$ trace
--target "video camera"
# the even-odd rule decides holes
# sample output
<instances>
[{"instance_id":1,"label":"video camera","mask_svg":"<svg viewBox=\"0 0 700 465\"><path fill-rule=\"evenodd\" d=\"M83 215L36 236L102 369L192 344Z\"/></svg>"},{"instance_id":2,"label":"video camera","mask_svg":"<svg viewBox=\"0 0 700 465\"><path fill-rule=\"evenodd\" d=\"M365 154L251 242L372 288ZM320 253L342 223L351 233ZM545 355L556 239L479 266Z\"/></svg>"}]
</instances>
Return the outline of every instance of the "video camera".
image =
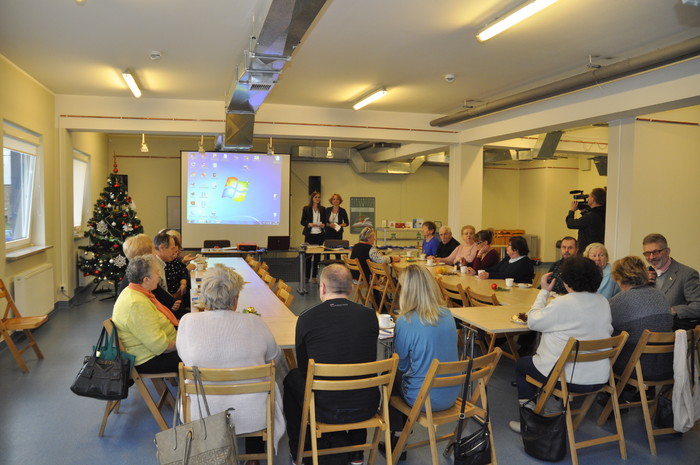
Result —
<instances>
[{"instance_id":1,"label":"video camera","mask_svg":"<svg viewBox=\"0 0 700 465\"><path fill-rule=\"evenodd\" d=\"M590 206L588 205L587 200L589 196L588 194L584 194L584 190L573 190L569 192L573 197L574 200L578 201L578 205L577 209L582 212L586 212L590 210Z\"/></svg>"}]
</instances>

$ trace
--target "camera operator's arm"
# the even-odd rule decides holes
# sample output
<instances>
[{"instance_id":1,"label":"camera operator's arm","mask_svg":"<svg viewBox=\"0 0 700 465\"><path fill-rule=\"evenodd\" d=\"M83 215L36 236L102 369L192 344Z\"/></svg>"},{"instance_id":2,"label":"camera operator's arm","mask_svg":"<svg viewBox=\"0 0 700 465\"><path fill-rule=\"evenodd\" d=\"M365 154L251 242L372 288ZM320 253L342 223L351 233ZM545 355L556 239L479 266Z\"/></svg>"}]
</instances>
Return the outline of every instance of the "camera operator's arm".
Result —
<instances>
[{"instance_id":1,"label":"camera operator's arm","mask_svg":"<svg viewBox=\"0 0 700 465\"><path fill-rule=\"evenodd\" d=\"M570 212L574 212L578 209L579 203L577 200L573 200L571 203L570 208Z\"/></svg>"},{"instance_id":2,"label":"camera operator's arm","mask_svg":"<svg viewBox=\"0 0 700 465\"><path fill-rule=\"evenodd\" d=\"M592 215L588 214L584 214L579 218L574 218L575 210L570 210L567 215L566 222L567 228L572 229L581 229L585 228L590 227L595 219ZM578 202L573 202L574 203L578 204Z\"/></svg>"}]
</instances>

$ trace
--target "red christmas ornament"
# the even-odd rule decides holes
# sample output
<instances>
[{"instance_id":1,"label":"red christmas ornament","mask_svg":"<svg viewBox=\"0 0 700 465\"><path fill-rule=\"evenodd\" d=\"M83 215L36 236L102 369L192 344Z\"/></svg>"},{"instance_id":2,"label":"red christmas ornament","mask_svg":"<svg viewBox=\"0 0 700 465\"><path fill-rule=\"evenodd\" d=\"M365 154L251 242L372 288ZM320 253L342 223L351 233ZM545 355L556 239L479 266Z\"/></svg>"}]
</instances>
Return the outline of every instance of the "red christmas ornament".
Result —
<instances>
[{"instance_id":1,"label":"red christmas ornament","mask_svg":"<svg viewBox=\"0 0 700 465\"><path fill-rule=\"evenodd\" d=\"M101 204L100 206L101 208L105 208L105 204Z\"/></svg>"},{"instance_id":2,"label":"red christmas ornament","mask_svg":"<svg viewBox=\"0 0 700 465\"><path fill-rule=\"evenodd\" d=\"M91 274L89 272L85 272L84 275L84 276L88 276Z\"/></svg>"},{"instance_id":3,"label":"red christmas ornament","mask_svg":"<svg viewBox=\"0 0 700 465\"><path fill-rule=\"evenodd\" d=\"M114 186L116 188L120 186L118 183L115 183Z\"/></svg>"},{"instance_id":4,"label":"red christmas ornament","mask_svg":"<svg viewBox=\"0 0 700 465\"><path fill-rule=\"evenodd\" d=\"M126 217L127 217L126 213L125 213L121 216Z\"/></svg>"},{"instance_id":5,"label":"red christmas ornament","mask_svg":"<svg viewBox=\"0 0 700 465\"><path fill-rule=\"evenodd\" d=\"M95 270L94 272L96 275L101 273L100 272L99 270Z\"/></svg>"},{"instance_id":6,"label":"red christmas ornament","mask_svg":"<svg viewBox=\"0 0 700 465\"><path fill-rule=\"evenodd\" d=\"M118 244L114 244L113 247L113 248L117 248L120 246Z\"/></svg>"}]
</instances>

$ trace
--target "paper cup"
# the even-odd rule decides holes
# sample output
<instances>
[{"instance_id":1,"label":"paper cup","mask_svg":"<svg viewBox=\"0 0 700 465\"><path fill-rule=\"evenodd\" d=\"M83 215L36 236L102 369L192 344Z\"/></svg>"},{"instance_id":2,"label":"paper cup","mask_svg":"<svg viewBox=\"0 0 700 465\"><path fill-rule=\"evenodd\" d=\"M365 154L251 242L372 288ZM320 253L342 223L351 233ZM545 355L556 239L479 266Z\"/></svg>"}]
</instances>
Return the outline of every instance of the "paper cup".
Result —
<instances>
[{"instance_id":1,"label":"paper cup","mask_svg":"<svg viewBox=\"0 0 700 465\"><path fill-rule=\"evenodd\" d=\"M379 314L378 316L380 329L388 329L394 327L394 322L392 317L388 314Z\"/></svg>"},{"instance_id":2,"label":"paper cup","mask_svg":"<svg viewBox=\"0 0 700 465\"><path fill-rule=\"evenodd\" d=\"M460 271L462 274L466 274L467 272L468 267L466 265L462 265L464 266L461 266Z\"/></svg>"}]
</instances>

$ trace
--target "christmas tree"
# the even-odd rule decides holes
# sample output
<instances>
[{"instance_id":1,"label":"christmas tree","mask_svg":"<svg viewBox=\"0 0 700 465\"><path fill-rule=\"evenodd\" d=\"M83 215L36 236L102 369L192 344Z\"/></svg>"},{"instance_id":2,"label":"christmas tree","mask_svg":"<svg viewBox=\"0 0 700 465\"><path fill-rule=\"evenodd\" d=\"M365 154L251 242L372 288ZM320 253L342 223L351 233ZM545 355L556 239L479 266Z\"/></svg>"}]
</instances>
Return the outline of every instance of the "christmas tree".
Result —
<instances>
[{"instance_id":1,"label":"christmas tree","mask_svg":"<svg viewBox=\"0 0 700 465\"><path fill-rule=\"evenodd\" d=\"M93 216L87 223L89 229L85 232L85 236L90 238L90 245L78 247L84 251L78 258L78 264L85 276L95 276L95 283L106 280L112 281L116 285L122 280L125 272L127 261L122 249L122 244L127 237L143 232L140 220L137 217L132 200L121 181L117 168L115 155L114 173L110 175L107 181L107 185L94 205Z\"/></svg>"}]
</instances>

